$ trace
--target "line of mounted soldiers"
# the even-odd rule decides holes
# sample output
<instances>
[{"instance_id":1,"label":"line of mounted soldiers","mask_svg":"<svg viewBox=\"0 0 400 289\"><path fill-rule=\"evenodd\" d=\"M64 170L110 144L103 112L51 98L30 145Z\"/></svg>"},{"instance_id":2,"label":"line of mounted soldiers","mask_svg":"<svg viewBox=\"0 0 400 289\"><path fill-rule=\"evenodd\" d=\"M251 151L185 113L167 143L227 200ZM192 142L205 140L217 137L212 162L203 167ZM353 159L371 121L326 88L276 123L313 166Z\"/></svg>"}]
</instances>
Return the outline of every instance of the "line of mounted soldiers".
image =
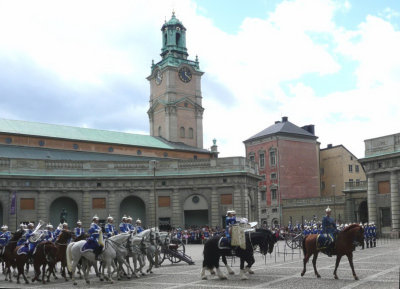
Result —
<instances>
[{"instance_id":1,"label":"line of mounted soldiers","mask_svg":"<svg viewBox=\"0 0 400 289\"><path fill-rule=\"evenodd\" d=\"M27 253L31 256L37 244L43 241L48 241L55 242L60 234L64 230L69 230L68 224L66 222L60 223L54 231L53 224L48 223L43 231L44 226L39 223L35 229L35 224L31 223L27 225L21 223L19 229L25 231L21 238L17 241L17 246L25 245ZM109 216L104 227L104 238L108 238L112 236L116 235L120 232L121 233L129 232L135 229L137 233L142 232L141 220L137 218L135 226L132 223L132 217L123 216L118 231L113 223L114 220L112 216ZM99 219L96 214L92 219L93 221L87 233L87 241L93 243L94 247L98 247L99 230L103 231L99 224ZM2 255L3 248L5 248L11 238L11 233L8 229L8 225L4 225L1 227L0 238L0 255ZM74 229L75 238L77 238L85 234L85 231L80 220L78 220ZM39 237L31 238L37 231L40 231Z\"/></svg>"}]
</instances>

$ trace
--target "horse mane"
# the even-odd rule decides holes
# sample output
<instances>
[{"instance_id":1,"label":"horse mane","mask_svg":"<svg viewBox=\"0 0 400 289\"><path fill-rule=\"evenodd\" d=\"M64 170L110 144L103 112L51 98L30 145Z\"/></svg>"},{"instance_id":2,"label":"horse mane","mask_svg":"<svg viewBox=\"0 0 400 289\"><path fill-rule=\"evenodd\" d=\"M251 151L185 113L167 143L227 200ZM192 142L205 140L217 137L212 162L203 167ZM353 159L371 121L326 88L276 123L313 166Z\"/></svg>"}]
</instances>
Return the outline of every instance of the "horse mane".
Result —
<instances>
[{"instance_id":1,"label":"horse mane","mask_svg":"<svg viewBox=\"0 0 400 289\"><path fill-rule=\"evenodd\" d=\"M346 232L353 229L353 228L360 227L360 225L358 224L352 224L348 226L349 227L344 228L342 232Z\"/></svg>"}]
</instances>

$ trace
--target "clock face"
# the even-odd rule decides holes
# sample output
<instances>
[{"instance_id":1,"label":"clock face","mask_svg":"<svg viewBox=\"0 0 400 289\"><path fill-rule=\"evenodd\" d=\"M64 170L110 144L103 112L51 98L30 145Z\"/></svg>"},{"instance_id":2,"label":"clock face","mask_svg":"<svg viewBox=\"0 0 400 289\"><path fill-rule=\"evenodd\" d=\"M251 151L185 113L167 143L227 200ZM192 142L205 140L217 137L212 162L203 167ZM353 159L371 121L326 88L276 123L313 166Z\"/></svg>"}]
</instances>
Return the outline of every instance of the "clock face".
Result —
<instances>
[{"instance_id":1,"label":"clock face","mask_svg":"<svg viewBox=\"0 0 400 289\"><path fill-rule=\"evenodd\" d=\"M162 80L162 72L159 70L157 70L155 78L155 81L158 85L161 84Z\"/></svg>"},{"instance_id":2,"label":"clock face","mask_svg":"<svg viewBox=\"0 0 400 289\"><path fill-rule=\"evenodd\" d=\"M182 67L178 72L179 77L183 82L188 83L192 78L192 74L189 68L185 67Z\"/></svg>"}]
</instances>

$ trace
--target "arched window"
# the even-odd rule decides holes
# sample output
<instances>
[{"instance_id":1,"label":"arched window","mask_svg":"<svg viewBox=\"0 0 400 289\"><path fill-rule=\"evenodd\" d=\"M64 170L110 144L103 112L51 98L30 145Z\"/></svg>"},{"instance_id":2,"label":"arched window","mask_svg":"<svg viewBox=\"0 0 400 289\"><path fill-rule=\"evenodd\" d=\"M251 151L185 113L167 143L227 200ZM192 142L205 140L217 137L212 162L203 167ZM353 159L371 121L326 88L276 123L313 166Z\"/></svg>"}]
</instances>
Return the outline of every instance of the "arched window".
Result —
<instances>
[{"instance_id":1,"label":"arched window","mask_svg":"<svg viewBox=\"0 0 400 289\"><path fill-rule=\"evenodd\" d=\"M180 37L181 37L180 33L176 33L176 45L179 46L180 46Z\"/></svg>"},{"instance_id":2,"label":"arched window","mask_svg":"<svg viewBox=\"0 0 400 289\"><path fill-rule=\"evenodd\" d=\"M181 138L185 138L185 129L186 128L182 127L180 129L180 136Z\"/></svg>"},{"instance_id":3,"label":"arched window","mask_svg":"<svg viewBox=\"0 0 400 289\"><path fill-rule=\"evenodd\" d=\"M164 46L167 46L167 33L165 33L164 36Z\"/></svg>"},{"instance_id":4,"label":"arched window","mask_svg":"<svg viewBox=\"0 0 400 289\"><path fill-rule=\"evenodd\" d=\"M162 129L160 125L158 128L158 136L162 136Z\"/></svg>"},{"instance_id":5,"label":"arched window","mask_svg":"<svg viewBox=\"0 0 400 289\"><path fill-rule=\"evenodd\" d=\"M189 128L188 137L191 139L193 139L193 128Z\"/></svg>"}]
</instances>

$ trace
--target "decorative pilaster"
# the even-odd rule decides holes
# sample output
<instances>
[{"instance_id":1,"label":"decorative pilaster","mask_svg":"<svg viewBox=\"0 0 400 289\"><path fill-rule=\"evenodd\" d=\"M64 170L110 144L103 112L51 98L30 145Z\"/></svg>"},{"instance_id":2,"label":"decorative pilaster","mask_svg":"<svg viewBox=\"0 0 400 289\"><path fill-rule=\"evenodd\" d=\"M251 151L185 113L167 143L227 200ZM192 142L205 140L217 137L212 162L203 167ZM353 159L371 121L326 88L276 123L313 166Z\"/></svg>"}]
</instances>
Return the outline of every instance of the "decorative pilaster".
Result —
<instances>
[{"instance_id":1,"label":"decorative pilaster","mask_svg":"<svg viewBox=\"0 0 400 289\"><path fill-rule=\"evenodd\" d=\"M37 215L37 219L38 221L41 220L47 223L49 221L48 214L48 213L46 209L46 196L44 191L38 191L38 200Z\"/></svg>"},{"instance_id":2,"label":"decorative pilaster","mask_svg":"<svg viewBox=\"0 0 400 289\"><path fill-rule=\"evenodd\" d=\"M82 225L84 228L88 228L90 226L91 222L93 216L90 215L92 210L91 209L90 202L91 200L89 191L85 190L83 193L82 200L82 213L81 217Z\"/></svg>"},{"instance_id":3,"label":"decorative pilaster","mask_svg":"<svg viewBox=\"0 0 400 289\"><path fill-rule=\"evenodd\" d=\"M233 208L236 212L236 215L239 216L243 216L242 213L242 202L243 202L241 194L241 190L240 186L235 186L233 194Z\"/></svg>"},{"instance_id":4,"label":"decorative pilaster","mask_svg":"<svg viewBox=\"0 0 400 289\"><path fill-rule=\"evenodd\" d=\"M9 214L12 212L8 211L9 215L8 219L8 226L10 231L14 231L17 229L18 229L17 214L12 214L14 215ZM2 204L7 206L2 208L10 211L12 201L13 193L13 191L10 191L9 195L9 199L8 204ZM19 210L19 206L18 208L19 203L17 201L16 204L16 210ZM7 221L6 219L4 222L5 224ZM3 215L4 217L4 214Z\"/></svg>"},{"instance_id":5,"label":"decorative pilaster","mask_svg":"<svg viewBox=\"0 0 400 289\"><path fill-rule=\"evenodd\" d=\"M109 190L108 195L108 209L109 215L110 215L114 218L114 222L117 223L119 219L117 207L115 195L115 191L113 190Z\"/></svg>"},{"instance_id":6,"label":"decorative pilaster","mask_svg":"<svg viewBox=\"0 0 400 289\"><path fill-rule=\"evenodd\" d=\"M354 219L355 218L354 213L354 201L351 197L351 195L350 193L346 193L345 198L345 222L348 223L353 223L359 221Z\"/></svg>"},{"instance_id":7,"label":"decorative pilaster","mask_svg":"<svg viewBox=\"0 0 400 289\"><path fill-rule=\"evenodd\" d=\"M392 224L392 231L399 232L400 230L400 203L399 186L397 172L395 171L391 173L390 178L391 198L391 204Z\"/></svg>"},{"instance_id":8,"label":"decorative pilaster","mask_svg":"<svg viewBox=\"0 0 400 289\"><path fill-rule=\"evenodd\" d=\"M182 220L182 207L180 203L179 192L178 188L174 188L172 194L171 206L172 212L172 226L176 228L179 227L183 227Z\"/></svg>"},{"instance_id":9,"label":"decorative pilaster","mask_svg":"<svg viewBox=\"0 0 400 289\"><path fill-rule=\"evenodd\" d=\"M376 200L376 187L374 175L373 176L372 174L368 176L367 199L368 197L368 214L369 222L374 222L376 225L377 221L377 217Z\"/></svg>"},{"instance_id":10,"label":"decorative pilaster","mask_svg":"<svg viewBox=\"0 0 400 289\"><path fill-rule=\"evenodd\" d=\"M219 203L217 189L216 187L212 187L211 198L211 219L210 223L212 227L220 226L221 224L221 219L219 209Z\"/></svg>"}]
</instances>

